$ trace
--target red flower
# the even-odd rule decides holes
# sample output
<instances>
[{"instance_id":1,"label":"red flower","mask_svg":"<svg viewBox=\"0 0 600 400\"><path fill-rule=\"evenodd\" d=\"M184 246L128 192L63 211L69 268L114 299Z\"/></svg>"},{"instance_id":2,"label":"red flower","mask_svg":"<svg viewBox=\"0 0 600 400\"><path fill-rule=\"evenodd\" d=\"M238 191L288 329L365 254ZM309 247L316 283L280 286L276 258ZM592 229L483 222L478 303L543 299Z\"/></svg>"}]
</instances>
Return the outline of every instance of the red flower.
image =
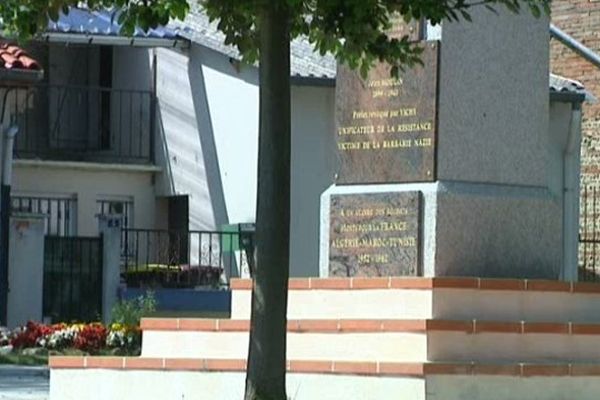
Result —
<instances>
[{"instance_id":1,"label":"red flower","mask_svg":"<svg viewBox=\"0 0 600 400\"><path fill-rule=\"evenodd\" d=\"M106 341L106 337L108 333L106 328L102 324L98 323L91 323L93 324L86 325L79 333L75 339L74 343L74 347L80 350L90 352L95 352L104 347Z\"/></svg>"},{"instance_id":2,"label":"red flower","mask_svg":"<svg viewBox=\"0 0 600 400\"><path fill-rule=\"evenodd\" d=\"M11 341L11 345L15 348L22 348L35 347L39 339L46 335L53 333L56 329L52 327L30 321L26 325L24 329L14 337Z\"/></svg>"}]
</instances>

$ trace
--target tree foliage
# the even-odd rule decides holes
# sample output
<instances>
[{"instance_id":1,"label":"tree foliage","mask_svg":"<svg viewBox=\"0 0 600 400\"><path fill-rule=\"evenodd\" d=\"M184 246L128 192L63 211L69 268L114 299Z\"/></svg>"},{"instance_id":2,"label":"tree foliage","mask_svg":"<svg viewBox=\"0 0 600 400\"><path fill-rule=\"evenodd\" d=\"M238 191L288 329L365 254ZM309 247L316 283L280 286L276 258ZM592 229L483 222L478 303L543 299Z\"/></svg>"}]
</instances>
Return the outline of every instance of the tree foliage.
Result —
<instances>
[{"instance_id":1,"label":"tree foliage","mask_svg":"<svg viewBox=\"0 0 600 400\"><path fill-rule=\"evenodd\" d=\"M409 41L408 37L400 38L390 38L384 33L391 28L395 17L403 18L407 22L413 20L428 19L433 25L446 20L457 21L461 19L471 20L469 11L472 7L483 6L495 12L495 6L501 5L516 13L526 6L536 17L549 11L551 0L367 0L285 0L290 10L290 34L292 39L303 34L320 54L332 53L339 62L349 65L352 69L359 68L364 76L376 61L390 64L394 75L405 66L410 66L418 62L421 51L419 44ZM261 1L235 0L203 0L202 2L212 20L219 20L218 28L226 34L226 43L236 46L248 62L253 62L257 59L259 49L257 16Z\"/></svg>"},{"instance_id":2,"label":"tree foliage","mask_svg":"<svg viewBox=\"0 0 600 400\"><path fill-rule=\"evenodd\" d=\"M202 4L211 20L218 20L218 27L226 36L226 43L237 47L247 62L257 62L260 50L257 19L259 7L263 1L278 1L284 3L289 9L290 38L305 36L320 54L331 53L340 62L360 71L364 76L376 61L391 64L393 75L397 74L398 70L418 63L421 50L418 43L411 42L406 38L389 38L385 33L392 26L394 15L408 21L426 18L434 24L447 20L471 20L470 11L473 7L486 7L494 12L496 6L503 6L516 13L527 7L535 17L549 12L550 0L191 0ZM83 2L91 9L116 9L115 17L122 26L122 34L130 35L136 26L145 30L161 25L166 25L171 18L183 20L190 7L188 0L88 0ZM6 32L25 39L45 29L49 20L57 20L60 10L68 14L68 8L83 3L78 0L1 0L0 5L0 15Z\"/></svg>"},{"instance_id":3,"label":"tree foliage","mask_svg":"<svg viewBox=\"0 0 600 400\"><path fill-rule=\"evenodd\" d=\"M77 0L1 0L0 5L0 17L6 34L25 39L45 30L49 20L58 21L60 11L67 15L70 7L75 7L83 5L92 10L107 9L115 11L114 15L116 20L122 25L121 31L122 35L131 35L136 26L146 31L150 28L168 24L171 18L183 20L189 10L189 0L87 0L83 1Z\"/></svg>"}]
</instances>

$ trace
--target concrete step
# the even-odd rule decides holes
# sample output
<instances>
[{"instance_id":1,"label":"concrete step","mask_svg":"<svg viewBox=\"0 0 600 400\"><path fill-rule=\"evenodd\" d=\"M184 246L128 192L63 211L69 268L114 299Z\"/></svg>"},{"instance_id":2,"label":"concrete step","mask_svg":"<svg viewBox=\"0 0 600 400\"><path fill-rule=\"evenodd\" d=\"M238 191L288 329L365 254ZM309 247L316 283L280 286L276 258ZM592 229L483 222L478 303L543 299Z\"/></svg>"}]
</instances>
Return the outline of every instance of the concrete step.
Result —
<instances>
[{"instance_id":1,"label":"concrete step","mask_svg":"<svg viewBox=\"0 0 600 400\"><path fill-rule=\"evenodd\" d=\"M492 363L382 363L303 360L292 360L287 363L287 392L294 400L341 400L352 399L395 400L400 399L423 400L431 399L458 400L508 400L521 399L560 400L567 399L588 400L597 399L600 388L600 364L558 363L554 364ZM96 357L52 357L49 364L52 369L50 400L104 400L108 398L125 398L129 400L164 399L204 399L237 400L243 398L245 375L245 360Z\"/></svg>"},{"instance_id":2,"label":"concrete step","mask_svg":"<svg viewBox=\"0 0 600 400\"><path fill-rule=\"evenodd\" d=\"M591 362L600 360L600 324L519 322L430 320L289 320L288 325L288 358L294 359L387 362L464 361L493 362L523 361L527 362L570 361ZM142 356L147 357L180 357L235 359L245 358L248 350L249 330L249 320L171 319L142 319L143 339Z\"/></svg>"},{"instance_id":3,"label":"concrete step","mask_svg":"<svg viewBox=\"0 0 600 400\"><path fill-rule=\"evenodd\" d=\"M534 280L462 278L335 278L329 279L306 278L289 280L288 319L434 319L508 321L555 322L600 323L600 284ZM232 295L232 319L249 319L250 314L252 281L236 279L231 281Z\"/></svg>"}]
</instances>

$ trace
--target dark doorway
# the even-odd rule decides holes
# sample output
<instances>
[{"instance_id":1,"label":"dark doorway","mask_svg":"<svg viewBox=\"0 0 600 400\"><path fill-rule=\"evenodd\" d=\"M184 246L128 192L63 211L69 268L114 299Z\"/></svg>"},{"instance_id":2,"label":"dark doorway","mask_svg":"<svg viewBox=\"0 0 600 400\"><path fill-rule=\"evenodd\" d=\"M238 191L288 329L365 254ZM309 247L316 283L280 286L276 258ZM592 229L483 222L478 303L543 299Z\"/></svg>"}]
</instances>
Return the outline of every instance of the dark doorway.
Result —
<instances>
[{"instance_id":1,"label":"dark doorway","mask_svg":"<svg viewBox=\"0 0 600 400\"><path fill-rule=\"evenodd\" d=\"M169 245L170 259L179 264L189 264L189 198L186 194L182 196L172 196L168 198L168 228L170 233L169 238Z\"/></svg>"}]
</instances>

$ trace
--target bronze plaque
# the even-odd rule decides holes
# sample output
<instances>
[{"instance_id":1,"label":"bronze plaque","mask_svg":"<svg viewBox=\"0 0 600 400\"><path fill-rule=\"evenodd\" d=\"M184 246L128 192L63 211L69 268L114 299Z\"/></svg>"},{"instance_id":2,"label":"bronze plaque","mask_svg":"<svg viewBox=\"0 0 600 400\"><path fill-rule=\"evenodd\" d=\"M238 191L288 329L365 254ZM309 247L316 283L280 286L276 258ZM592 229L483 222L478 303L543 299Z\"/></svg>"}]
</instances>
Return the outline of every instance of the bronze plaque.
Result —
<instances>
[{"instance_id":1,"label":"bronze plaque","mask_svg":"<svg viewBox=\"0 0 600 400\"><path fill-rule=\"evenodd\" d=\"M329 273L332 277L364 276L370 277L383 276L416 276L420 274L420 249L421 193L413 191L388 193L335 195L331 196L330 220Z\"/></svg>"},{"instance_id":2,"label":"bronze plaque","mask_svg":"<svg viewBox=\"0 0 600 400\"><path fill-rule=\"evenodd\" d=\"M400 14L396 13L390 16L390 20L392 28L386 32L388 37L394 39L401 39L405 36L407 36L409 41L419 41L421 38L422 27L423 21L412 20L408 23L405 22L403 16Z\"/></svg>"},{"instance_id":3,"label":"bronze plaque","mask_svg":"<svg viewBox=\"0 0 600 400\"><path fill-rule=\"evenodd\" d=\"M424 50L422 56L423 66L419 65L400 73L399 79L390 78L390 65L380 63L370 72L366 81L361 78L358 71L353 71L343 65L338 67L336 90L336 142L339 165L337 180L338 184L423 182L435 180L435 146L437 126L438 60L438 42L423 42Z\"/></svg>"}]
</instances>

